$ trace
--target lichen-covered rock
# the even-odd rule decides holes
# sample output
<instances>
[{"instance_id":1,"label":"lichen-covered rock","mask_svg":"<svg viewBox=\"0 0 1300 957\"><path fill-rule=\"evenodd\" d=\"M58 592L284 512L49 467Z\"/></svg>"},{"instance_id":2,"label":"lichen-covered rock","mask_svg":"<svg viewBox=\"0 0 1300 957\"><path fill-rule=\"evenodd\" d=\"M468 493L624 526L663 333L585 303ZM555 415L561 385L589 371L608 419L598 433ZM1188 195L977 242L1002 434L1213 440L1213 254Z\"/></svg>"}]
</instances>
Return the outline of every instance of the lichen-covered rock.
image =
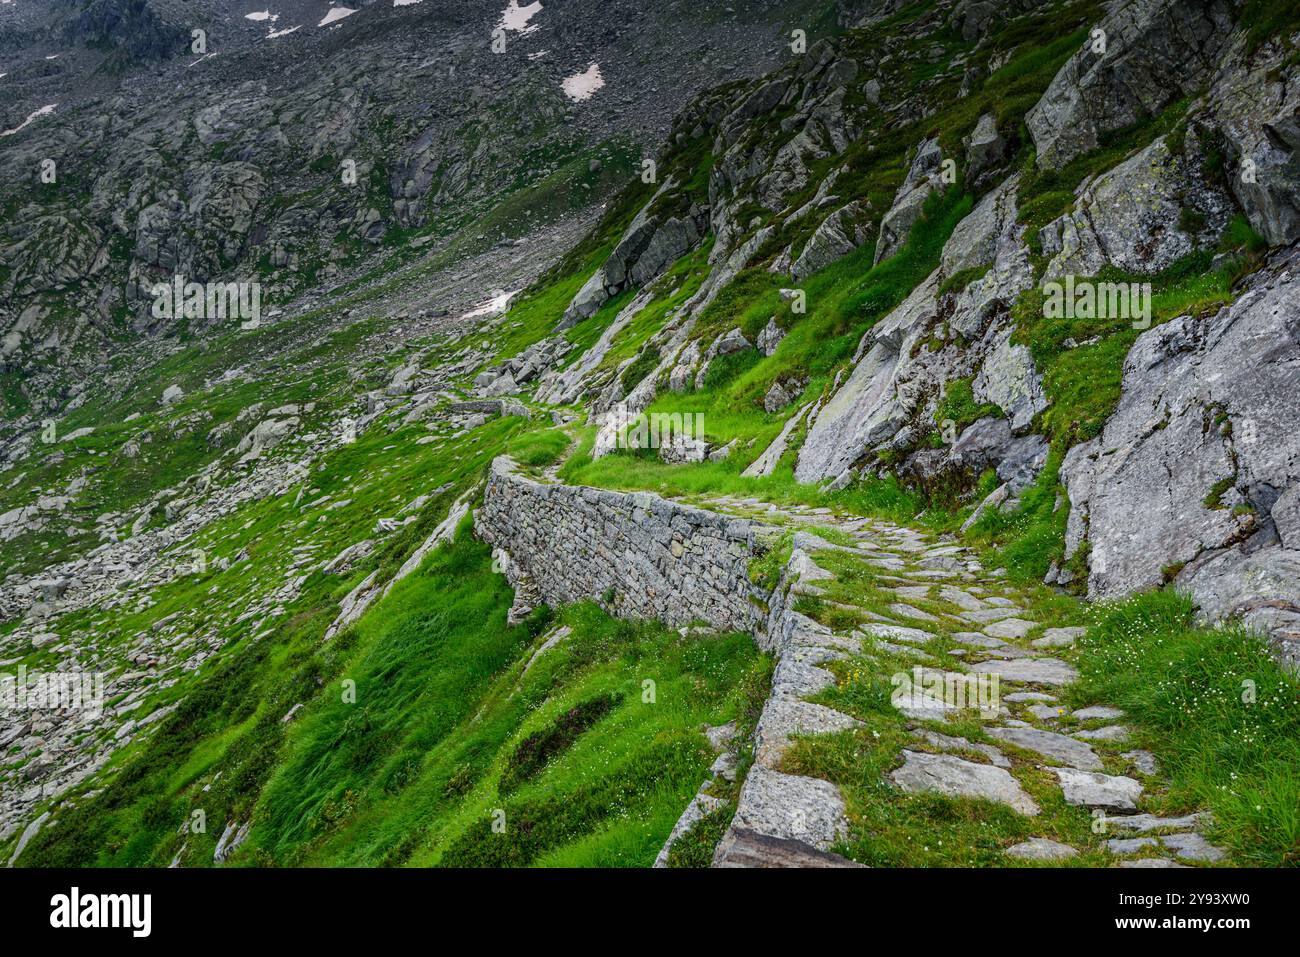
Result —
<instances>
[{"instance_id":1,"label":"lichen-covered rock","mask_svg":"<svg viewBox=\"0 0 1300 957\"><path fill-rule=\"evenodd\" d=\"M937 272L919 285L904 302L868 332L859 348L859 356L847 381L824 405L800 450L796 471L797 480L811 482L836 477L848 468L870 448L890 437L904 425L911 411L899 398L896 380L907 367L910 343L936 319Z\"/></svg>"},{"instance_id":2,"label":"lichen-covered rock","mask_svg":"<svg viewBox=\"0 0 1300 957\"><path fill-rule=\"evenodd\" d=\"M1009 145L998 129L995 117L991 114L982 114L973 132L962 141L967 150L965 175L967 186L973 190L979 190L993 180L997 170L1007 158Z\"/></svg>"},{"instance_id":3,"label":"lichen-covered rock","mask_svg":"<svg viewBox=\"0 0 1300 957\"><path fill-rule=\"evenodd\" d=\"M698 243L702 235L701 227L693 216L665 217L654 212L657 200L674 186L670 177L634 219L606 260L580 289L566 309L557 327L562 331L595 314L609 300L628 287L641 287L659 275L669 266Z\"/></svg>"},{"instance_id":4,"label":"lichen-covered rock","mask_svg":"<svg viewBox=\"0 0 1300 957\"><path fill-rule=\"evenodd\" d=\"M797 281L801 280L849 254L866 242L870 234L868 218L870 204L864 200L849 204L830 214L814 232L807 242L803 250L790 269L790 275Z\"/></svg>"},{"instance_id":5,"label":"lichen-covered rock","mask_svg":"<svg viewBox=\"0 0 1300 957\"><path fill-rule=\"evenodd\" d=\"M771 356L785 336L785 331L777 324L774 316L759 334L756 340L756 346L764 356Z\"/></svg>"},{"instance_id":6,"label":"lichen-covered rock","mask_svg":"<svg viewBox=\"0 0 1300 957\"><path fill-rule=\"evenodd\" d=\"M851 372L818 413L800 450L795 476L801 481L839 480L857 460L873 449L916 437L903 431L906 426L922 434L934 429L932 414L948 382L980 374L981 395L1014 413L1014 428L1021 432L1046 403L1032 362L1010 345L1010 303L1034 281L1021 227L1016 223L1016 176L986 195L956 227L941 253L939 269L913 290L906 300L869 330L860 342ZM989 270L959 292L938 296L943 278L985 264ZM936 352L925 345L937 335L949 340Z\"/></svg>"},{"instance_id":7,"label":"lichen-covered rock","mask_svg":"<svg viewBox=\"0 0 1300 957\"><path fill-rule=\"evenodd\" d=\"M1125 363L1121 402L1099 437L1070 451L1061 470L1071 501L1066 547L1071 554L1085 538L1089 543L1089 595L1106 599L1156 585L1174 573L1176 583L1191 590L1211 619L1241 611L1258 612L1260 621L1300 611L1300 586L1292 573L1298 553L1279 534L1270 512L1281 501L1280 520L1291 538L1290 491L1300 480L1300 442L1293 424L1300 419L1300 390L1295 389L1295 370L1300 363L1300 285L1295 273L1300 253L1290 250L1255 280L1234 304L1205 321L1187 315L1148 331L1137 340Z\"/></svg>"},{"instance_id":8,"label":"lichen-covered rock","mask_svg":"<svg viewBox=\"0 0 1300 957\"><path fill-rule=\"evenodd\" d=\"M936 137L924 141L920 144L890 209L882 219L873 262L877 263L896 252L906 239L911 228L920 217L925 201L941 184L943 157Z\"/></svg>"},{"instance_id":9,"label":"lichen-covered rock","mask_svg":"<svg viewBox=\"0 0 1300 957\"><path fill-rule=\"evenodd\" d=\"M1011 333L1008 329L998 340L981 367L972 385L974 396L977 402L994 404L1007 413L1013 432L1021 432L1030 426L1035 415L1047 407L1048 400L1028 347L1011 343Z\"/></svg>"},{"instance_id":10,"label":"lichen-covered rock","mask_svg":"<svg viewBox=\"0 0 1300 957\"><path fill-rule=\"evenodd\" d=\"M1078 156L1103 146L1105 135L1155 115L1177 99L1198 94L1217 71L1234 26L1233 5L1227 0L1121 0L1100 20L1097 30L1060 70L1037 105L1026 116L1025 121L1036 147L1039 167L1057 170Z\"/></svg>"},{"instance_id":11,"label":"lichen-covered rock","mask_svg":"<svg viewBox=\"0 0 1300 957\"><path fill-rule=\"evenodd\" d=\"M1172 153L1168 137L1160 137L1134 156L1099 177L1081 190L1072 211L1051 223L1039 233L1043 252L1052 257L1044 276L1046 282L1068 275L1094 276L1110 265L1127 272L1156 273L1194 250L1216 244L1233 213L1233 202L1205 172L1204 150L1195 132L1187 131L1181 155Z\"/></svg>"},{"instance_id":12,"label":"lichen-covered rock","mask_svg":"<svg viewBox=\"0 0 1300 957\"><path fill-rule=\"evenodd\" d=\"M1223 134L1232 160L1227 183L1255 230L1273 245L1291 242L1300 236L1300 111L1300 82L1287 45L1273 42L1250 56L1245 38L1239 38L1227 60L1229 64L1211 89L1202 115L1213 128Z\"/></svg>"}]
</instances>

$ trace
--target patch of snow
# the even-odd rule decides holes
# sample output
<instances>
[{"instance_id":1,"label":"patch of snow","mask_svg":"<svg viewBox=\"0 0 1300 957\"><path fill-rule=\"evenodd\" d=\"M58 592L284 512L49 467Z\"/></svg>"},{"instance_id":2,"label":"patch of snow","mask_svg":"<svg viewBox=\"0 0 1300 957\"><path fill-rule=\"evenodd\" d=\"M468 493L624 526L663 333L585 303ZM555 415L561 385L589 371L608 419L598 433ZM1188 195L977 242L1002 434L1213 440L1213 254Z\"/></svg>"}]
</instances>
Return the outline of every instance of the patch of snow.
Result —
<instances>
[{"instance_id":1,"label":"patch of snow","mask_svg":"<svg viewBox=\"0 0 1300 957\"><path fill-rule=\"evenodd\" d=\"M542 4L539 0L525 6L520 6L517 0L511 0L502 15L498 28L512 31L526 35L539 28L535 25L529 25L530 20L543 9Z\"/></svg>"},{"instance_id":2,"label":"patch of snow","mask_svg":"<svg viewBox=\"0 0 1300 957\"><path fill-rule=\"evenodd\" d=\"M531 61L542 58L548 55L550 51L548 50L543 50L528 54L528 59Z\"/></svg>"},{"instance_id":3,"label":"patch of snow","mask_svg":"<svg viewBox=\"0 0 1300 957\"><path fill-rule=\"evenodd\" d=\"M258 22L267 21L272 23L277 22L279 18L279 14L272 14L269 9L264 11L249 13L245 15L245 19Z\"/></svg>"},{"instance_id":4,"label":"patch of snow","mask_svg":"<svg viewBox=\"0 0 1300 957\"><path fill-rule=\"evenodd\" d=\"M398 7L417 4L421 2L421 0L393 0L393 6Z\"/></svg>"},{"instance_id":5,"label":"patch of snow","mask_svg":"<svg viewBox=\"0 0 1300 957\"><path fill-rule=\"evenodd\" d=\"M294 32L300 29L300 24L293 27L268 33L267 39L275 38L285 36Z\"/></svg>"},{"instance_id":6,"label":"patch of snow","mask_svg":"<svg viewBox=\"0 0 1300 957\"><path fill-rule=\"evenodd\" d=\"M575 102L581 102L591 98L605 83L598 63L593 62L586 71L569 76L563 80L562 85L565 94Z\"/></svg>"},{"instance_id":7,"label":"patch of snow","mask_svg":"<svg viewBox=\"0 0 1300 957\"><path fill-rule=\"evenodd\" d=\"M460 318L465 319L488 315L495 315L506 311L512 298L518 294L519 290L507 292L498 292L490 299L466 313Z\"/></svg>"},{"instance_id":8,"label":"patch of snow","mask_svg":"<svg viewBox=\"0 0 1300 957\"><path fill-rule=\"evenodd\" d=\"M29 114L25 120L15 128L0 132L0 136L7 136L15 134L40 117L53 113L58 104L49 104L38 109Z\"/></svg>"},{"instance_id":9,"label":"patch of snow","mask_svg":"<svg viewBox=\"0 0 1300 957\"><path fill-rule=\"evenodd\" d=\"M59 54L52 54L54 55L49 55L44 58L47 60L52 60L57 58L61 55Z\"/></svg>"},{"instance_id":10,"label":"patch of snow","mask_svg":"<svg viewBox=\"0 0 1300 957\"><path fill-rule=\"evenodd\" d=\"M318 27L323 27L339 21L358 11L356 9L341 7L331 7L323 19L318 23Z\"/></svg>"}]
</instances>

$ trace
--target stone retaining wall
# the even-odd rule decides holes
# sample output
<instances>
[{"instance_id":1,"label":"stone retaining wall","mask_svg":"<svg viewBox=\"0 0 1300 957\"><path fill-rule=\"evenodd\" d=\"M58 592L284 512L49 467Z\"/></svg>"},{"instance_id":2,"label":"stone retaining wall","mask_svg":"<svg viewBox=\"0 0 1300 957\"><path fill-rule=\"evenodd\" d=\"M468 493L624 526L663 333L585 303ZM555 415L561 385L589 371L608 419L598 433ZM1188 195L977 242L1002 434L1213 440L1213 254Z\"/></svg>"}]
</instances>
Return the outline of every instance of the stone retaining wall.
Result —
<instances>
[{"instance_id":1,"label":"stone retaining wall","mask_svg":"<svg viewBox=\"0 0 1300 957\"><path fill-rule=\"evenodd\" d=\"M476 512L475 529L480 538L508 554L513 575L526 577L529 590L548 605L557 606L594 599L620 618L655 618L675 627L702 620L715 628L760 634L765 628L767 594L749 581L747 564L761 550L755 538L756 523L672 502L650 493L624 493L587 487L544 484L518 473L511 459L502 457L494 461L481 509Z\"/></svg>"}]
</instances>

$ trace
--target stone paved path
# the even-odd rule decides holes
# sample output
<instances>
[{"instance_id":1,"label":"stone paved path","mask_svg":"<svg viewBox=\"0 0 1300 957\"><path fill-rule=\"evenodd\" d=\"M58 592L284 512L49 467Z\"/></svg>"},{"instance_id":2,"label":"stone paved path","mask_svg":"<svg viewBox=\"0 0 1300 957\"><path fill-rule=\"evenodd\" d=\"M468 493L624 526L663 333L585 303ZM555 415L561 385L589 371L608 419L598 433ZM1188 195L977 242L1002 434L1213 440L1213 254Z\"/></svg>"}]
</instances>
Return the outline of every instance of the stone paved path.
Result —
<instances>
[{"instance_id":1,"label":"stone paved path","mask_svg":"<svg viewBox=\"0 0 1300 957\"><path fill-rule=\"evenodd\" d=\"M794 737L836 732L861 726L854 717L809 700L837 683L830 661L877 660L882 675L897 671L900 658L907 661L924 686L918 694L894 704L906 718L916 746L903 748L887 778L898 793L929 793L999 802L1032 819L1041 807L1025 789L1020 775L1039 768L1054 776L1064 801L1103 820L1093 830L1094 850L1103 848L1119 867L1175 867L1222 861L1226 855L1197 831L1209 821L1205 813L1165 819L1143 812L1144 795L1162 785L1154 755L1128 746L1123 712L1102 704L1072 712L1062 701L1062 690L1078 679L1074 645L1086 629L1039 622L1030 602L958 544L936 540L923 532L873 519L842 519L823 509L772 506L750 499L722 498L706 504L719 510L798 528L786 572L787 594L773 598L778 632L761 639L777 659L772 688L755 733L755 761L741 791L734 823L715 855L715 866L847 865L852 863L827 852L849 831L843 798L831 782L783 772L782 761ZM972 713L953 704L956 687L990 689L996 676L997 701L982 714L984 732L997 742L974 741L944 726ZM1083 850L1043 836L1003 848L1006 857L1048 864L1066 862ZM802 597L846 613L834 619L862 622L833 628L793 609ZM866 587L842 584L833 569ZM951 687L938 695L925 689Z\"/></svg>"}]
</instances>

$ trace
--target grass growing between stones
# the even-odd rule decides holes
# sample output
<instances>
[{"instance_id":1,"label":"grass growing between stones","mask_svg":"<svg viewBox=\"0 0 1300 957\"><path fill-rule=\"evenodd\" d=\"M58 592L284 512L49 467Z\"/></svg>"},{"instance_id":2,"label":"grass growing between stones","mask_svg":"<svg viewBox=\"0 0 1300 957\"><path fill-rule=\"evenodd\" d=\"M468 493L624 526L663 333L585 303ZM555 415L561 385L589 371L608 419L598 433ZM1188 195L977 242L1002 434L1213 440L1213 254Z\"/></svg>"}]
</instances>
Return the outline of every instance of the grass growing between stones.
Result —
<instances>
[{"instance_id":1,"label":"grass growing between stones","mask_svg":"<svg viewBox=\"0 0 1300 957\"><path fill-rule=\"evenodd\" d=\"M1124 709L1143 746L1154 753L1171 780L1164 810L1169 813L1208 806L1216 820L1209 837L1232 849L1241 862L1263 867L1300 864L1300 696L1300 685L1270 657L1263 639L1237 627L1213 628L1195 626L1191 599L1166 589L1095 609L1096 623L1081 642L1081 680L1071 693L1080 703L1104 700Z\"/></svg>"},{"instance_id":2,"label":"grass growing between stones","mask_svg":"<svg viewBox=\"0 0 1300 957\"><path fill-rule=\"evenodd\" d=\"M908 795L896 789L887 776L899 763L900 750L937 751L907 730L908 720L890 706L889 670L882 657L856 673L846 669L843 686L819 700L864 722L864 727L837 734L797 740L783 760L783 770L823 778L839 786L846 802L850 833L833 849L851 859L876 867L997 867L1017 864L1002 852L1008 847L1032 837L1047 837L1079 848L1081 853L1067 863L1072 866L1100 866L1107 858L1090 837L1090 818L1086 810L1066 805L1051 773L1038 770L1032 761L1017 761L1013 773L1041 808L1041 814L1030 818L998 803L933 795ZM918 723L948 735L958 731L978 742L997 743L980 735L978 718L959 724ZM912 664L895 660L896 671L907 672Z\"/></svg>"}]
</instances>

